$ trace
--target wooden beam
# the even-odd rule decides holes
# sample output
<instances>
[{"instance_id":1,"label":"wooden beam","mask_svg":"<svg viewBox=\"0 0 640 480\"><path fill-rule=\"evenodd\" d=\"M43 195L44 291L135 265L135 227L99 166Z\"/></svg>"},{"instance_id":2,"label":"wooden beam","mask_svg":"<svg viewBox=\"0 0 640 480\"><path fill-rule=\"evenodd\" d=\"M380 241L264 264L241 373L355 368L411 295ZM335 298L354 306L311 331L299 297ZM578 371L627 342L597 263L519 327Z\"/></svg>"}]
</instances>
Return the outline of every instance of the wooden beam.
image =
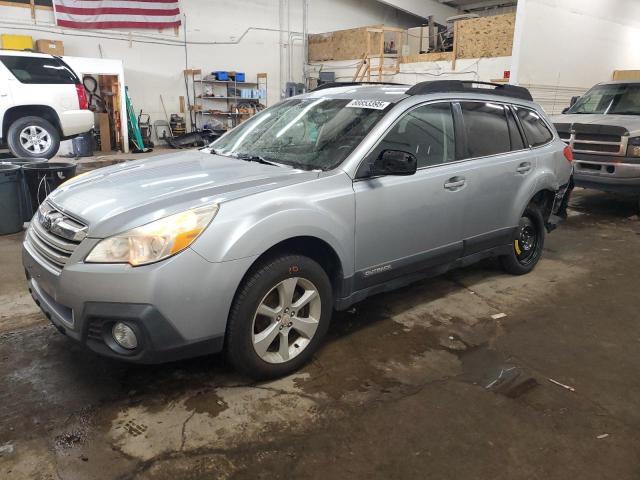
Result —
<instances>
[{"instance_id":1,"label":"wooden beam","mask_svg":"<svg viewBox=\"0 0 640 480\"><path fill-rule=\"evenodd\" d=\"M371 32L367 31L367 53L369 59L369 55L371 52ZM367 81L371 81L371 70L370 59L367 63Z\"/></svg>"},{"instance_id":2,"label":"wooden beam","mask_svg":"<svg viewBox=\"0 0 640 480\"><path fill-rule=\"evenodd\" d=\"M380 35L380 41L379 46L380 50L379 55L378 75L378 79L380 82L382 75L382 70L384 62L384 30Z\"/></svg>"},{"instance_id":3,"label":"wooden beam","mask_svg":"<svg viewBox=\"0 0 640 480\"><path fill-rule=\"evenodd\" d=\"M453 47L452 70L456 71L455 70L457 54L457 48L458 28L458 22L454 22L454 30Z\"/></svg>"},{"instance_id":4,"label":"wooden beam","mask_svg":"<svg viewBox=\"0 0 640 480\"><path fill-rule=\"evenodd\" d=\"M31 8L31 4L21 3L16 3L8 1L0 1L0 6L20 7L21 8ZM39 10L47 10L51 11L54 9L50 6L34 5L34 9Z\"/></svg>"}]
</instances>

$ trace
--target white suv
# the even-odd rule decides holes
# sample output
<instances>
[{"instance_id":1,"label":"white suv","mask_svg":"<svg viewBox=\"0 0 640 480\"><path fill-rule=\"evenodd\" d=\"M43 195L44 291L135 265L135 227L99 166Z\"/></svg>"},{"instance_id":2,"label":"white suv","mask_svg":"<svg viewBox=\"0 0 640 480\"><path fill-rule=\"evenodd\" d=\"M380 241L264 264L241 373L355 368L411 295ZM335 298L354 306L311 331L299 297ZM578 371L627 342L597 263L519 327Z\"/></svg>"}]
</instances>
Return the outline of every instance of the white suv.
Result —
<instances>
[{"instance_id":1,"label":"white suv","mask_svg":"<svg viewBox=\"0 0 640 480\"><path fill-rule=\"evenodd\" d=\"M94 113L89 110L85 91L81 81L74 71L60 58L45 54L0 50L0 137L16 157L52 158L57 152L62 141L93 129Z\"/></svg>"}]
</instances>

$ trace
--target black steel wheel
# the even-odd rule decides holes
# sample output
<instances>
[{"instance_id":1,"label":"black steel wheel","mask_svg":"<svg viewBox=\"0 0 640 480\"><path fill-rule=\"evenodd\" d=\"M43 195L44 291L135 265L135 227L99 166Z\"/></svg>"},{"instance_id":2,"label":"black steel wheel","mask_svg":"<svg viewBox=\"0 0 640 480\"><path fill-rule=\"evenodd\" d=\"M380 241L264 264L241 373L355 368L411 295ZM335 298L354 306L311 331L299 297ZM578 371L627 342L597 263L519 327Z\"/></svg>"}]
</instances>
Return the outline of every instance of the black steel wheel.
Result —
<instances>
[{"instance_id":1,"label":"black steel wheel","mask_svg":"<svg viewBox=\"0 0 640 480\"><path fill-rule=\"evenodd\" d=\"M528 273L532 270L541 258L545 239L545 231L544 220L539 208L534 204L530 204L523 213L521 218L513 240L513 249L511 253L500 257L501 265L506 272L516 275L520 275Z\"/></svg>"}]
</instances>

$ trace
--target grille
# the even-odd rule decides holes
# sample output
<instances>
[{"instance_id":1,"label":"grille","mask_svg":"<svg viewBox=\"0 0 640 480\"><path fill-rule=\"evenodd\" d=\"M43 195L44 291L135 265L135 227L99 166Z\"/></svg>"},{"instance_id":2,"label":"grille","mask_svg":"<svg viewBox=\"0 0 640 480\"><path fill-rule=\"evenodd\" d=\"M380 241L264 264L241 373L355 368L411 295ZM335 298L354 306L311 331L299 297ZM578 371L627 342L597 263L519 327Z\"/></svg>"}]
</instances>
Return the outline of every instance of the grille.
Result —
<instances>
[{"instance_id":1,"label":"grille","mask_svg":"<svg viewBox=\"0 0 640 480\"><path fill-rule=\"evenodd\" d=\"M619 135L604 134L592 133L586 133L576 132L575 137L576 141L586 140L587 141L606 142L621 143L621 136Z\"/></svg>"},{"instance_id":2,"label":"grille","mask_svg":"<svg viewBox=\"0 0 640 480\"><path fill-rule=\"evenodd\" d=\"M103 342L103 338L102 333L103 329L101 321L96 320L92 320L89 324L87 330L87 339L94 340L94 341Z\"/></svg>"},{"instance_id":3,"label":"grille","mask_svg":"<svg viewBox=\"0 0 640 480\"><path fill-rule=\"evenodd\" d=\"M56 270L62 270L79 244L86 235L87 226L57 210L46 202L39 209L38 213L30 224L27 234L27 240L30 245L48 265Z\"/></svg>"},{"instance_id":4,"label":"grille","mask_svg":"<svg viewBox=\"0 0 640 480\"><path fill-rule=\"evenodd\" d=\"M620 150L620 142L614 144L596 143L585 143L581 142L576 139L573 144L573 148L575 152L583 152L588 151L617 154Z\"/></svg>"},{"instance_id":5,"label":"grille","mask_svg":"<svg viewBox=\"0 0 640 480\"><path fill-rule=\"evenodd\" d=\"M626 155L628 135L620 135L574 131L570 133L565 131L559 133L560 138L571 146L575 153L598 154L605 154L613 156L622 156Z\"/></svg>"}]
</instances>

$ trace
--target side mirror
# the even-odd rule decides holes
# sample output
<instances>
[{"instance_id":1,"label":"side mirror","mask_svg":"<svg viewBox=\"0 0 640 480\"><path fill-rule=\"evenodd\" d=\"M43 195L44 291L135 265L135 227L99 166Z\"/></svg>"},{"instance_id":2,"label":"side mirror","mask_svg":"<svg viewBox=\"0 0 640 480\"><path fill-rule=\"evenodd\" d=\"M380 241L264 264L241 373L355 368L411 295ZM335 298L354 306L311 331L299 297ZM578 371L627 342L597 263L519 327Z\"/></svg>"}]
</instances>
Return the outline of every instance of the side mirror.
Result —
<instances>
[{"instance_id":1,"label":"side mirror","mask_svg":"<svg viewBox=\"0 0 640 480\"><path fill-rule=\"evenodd\" d=\"M417 158L411 153L398 150L383 150L375 161L370 172L375 176L382 175L413 175L417 170Z\"/></svg>"},{"instance_id":2,"label":"side mirror","mask_svg":"<svg viewBox=\"0 0 640 480\"><path fill-rule=\"evenodd\" d=\"M565 108L561 111L562 114L566 114L570 107L567 107Z\"/></svg>"},{"instance_id":3,"label":"side mirror","mask_svg":"<svg viewBox=\"0 0 640 480\"><path fill-rule=\"evenodd\" d=\"M579 100L580 96L572 96L570 102L570 107L572 106Z\"/></svg>"}]
</instances>

